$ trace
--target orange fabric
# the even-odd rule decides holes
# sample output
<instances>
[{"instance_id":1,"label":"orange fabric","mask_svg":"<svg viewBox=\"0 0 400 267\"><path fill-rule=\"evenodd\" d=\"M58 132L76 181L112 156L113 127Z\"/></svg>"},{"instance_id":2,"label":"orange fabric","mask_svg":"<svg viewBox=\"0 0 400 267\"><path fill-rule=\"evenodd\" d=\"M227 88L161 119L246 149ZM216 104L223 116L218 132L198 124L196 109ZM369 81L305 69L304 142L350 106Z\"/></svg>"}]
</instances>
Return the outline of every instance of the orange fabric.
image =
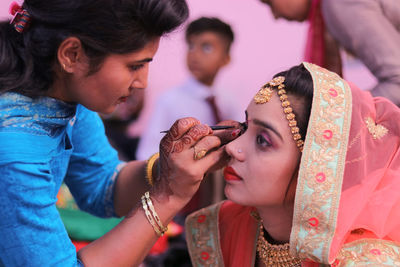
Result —
<instances>
[{"instance_id":1,"label":"orange fabric","mask_svg":"<svg viewBox=\"0 0 400 267\"><path fill-rule=\"evenodd\" d=\"M76 251L78 251L82 248L89 244L91 242L89 241L83 241L71 240L76 249Z\"/></svg>"},{"instance_id":2,"label":"orange fabric","mask_svg":"<svg viewBox=\"0 0 400 267\"><path fill-rule=\"evenodd\" d=\"M221 247L224 259L225 266L236 267L251 266L253 254L256 248L255 246L256 242L255 238L258 228L258 222L249 214L254 208L240 206L230 201L225 201L220 210L219 217L219 226Z\"/></svg>"},{"instance_id":3,"label":"orange fabric","mask_svg":"<svg viewBox=\"0 0 400 267\"><path fill-rule=\"evenodd\" d=\"M167 250L169 246L168 242L168 238L167 235L164 235L158 238L158 239L149 252L149 255L158 255L163 253Z\"/></svg>"},{"instance_id":4,"label":"orange fabric","mask_svg":"<svg viewBox=\"0 0 400 267\"><path fill-rule=\"evenodd\" d=\"M345 243L349 243L360 239L367 238L377 238L377 237L373 232L362 229L357 229L351 232L351 233L346 240ZM385 238L386 240L390 240L391 239Z\"/></svg>"},{"instance_id":5,"label":"orange fabric","mask_svg":"<svg viewBox=\"0 0 400 267\"><path fill-rule=\"evenodd\" d=\"M256 255L256 247L258 226L258 222L251 216L251 212L256 210L254 208L241 206L230 201L225 201L221 207L219 215L219 226L221 248L224 260L224 266L235 267L254 266L253 259ZM320 266L319 264L305 259L302 263L302 267L316 267Z\"/></svg>"}]
</instances>

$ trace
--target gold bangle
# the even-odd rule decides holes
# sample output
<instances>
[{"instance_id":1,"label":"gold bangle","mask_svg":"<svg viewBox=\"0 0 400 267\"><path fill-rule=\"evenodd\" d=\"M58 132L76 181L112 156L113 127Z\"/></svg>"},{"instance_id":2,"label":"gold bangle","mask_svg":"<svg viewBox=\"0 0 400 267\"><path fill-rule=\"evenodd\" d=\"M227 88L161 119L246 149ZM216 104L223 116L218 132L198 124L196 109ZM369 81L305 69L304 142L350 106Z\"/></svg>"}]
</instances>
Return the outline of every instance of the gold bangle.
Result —
<instances>
[{"instance_id":1,"label":"gold bangle","mask_svg":"<svg viewBox=\"0 0 400 267\"><path fill-rule=\"evenodd\" d=\"M143 208L145 212L146 216L147 219L152 226L154 230L159 237L163 235L163 233L161 233L154 221L154 220L150 212L148 207L144 196L142 196L141 199Z\"/></svg>"},{"instance_id":2,"label":"gold bangle","mask_svg":"<svg viewBox=\"0 0 400 267\"><path fill-rule=\"evenodd\" d=\"M159 154L158 152L154 154L147 160L146 171L146 178L150 186L153 186L154 184L152 172L153 172L153 168L155 161L159 158Z\"/></svg>"},{"instance_id":3,"label":"gold bangle","mask_svg":"<svg viewBox=\"0 0 400 267\"><path fill-rule=\"evenodd\" d=\"M163 226L161 220L155 210L148 191L145 194L146 199L148 207L149 207L155 220L159 227L162 235L168 230L168 228Z\"/></svg>"}]
</instances>

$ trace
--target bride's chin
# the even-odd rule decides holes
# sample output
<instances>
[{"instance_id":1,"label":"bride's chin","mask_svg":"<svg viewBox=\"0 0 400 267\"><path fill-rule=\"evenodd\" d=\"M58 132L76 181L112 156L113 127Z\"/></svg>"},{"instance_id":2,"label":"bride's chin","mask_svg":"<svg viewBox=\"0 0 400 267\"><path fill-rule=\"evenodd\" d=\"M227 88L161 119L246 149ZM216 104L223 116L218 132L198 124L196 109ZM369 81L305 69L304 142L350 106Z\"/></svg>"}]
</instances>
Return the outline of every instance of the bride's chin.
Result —
<instances>
[{"instance_id":1,"label":"bride's chin","mask_svg":"<svg viewBox=\"0 0 400 267\"><path fill-rule=\"evenodd\" d=\"M230 187L229 185L225 185L224 192L225 195L228 200L232 200L231 196L231 192Z\"/></svg>"},{"instance_id":2,"label":"bride's chin","mask_svg":"<svg viewBox=\"0 0 400 267\"><path fill-rule=\"evenodd\" d=\"M226 185L224 190L226 198L231 201L237 204L242 204L240 200L240 195L239 197L238 192L235 192L232 187L228 185L228 186Z\"/></svg>"}]
</instances>

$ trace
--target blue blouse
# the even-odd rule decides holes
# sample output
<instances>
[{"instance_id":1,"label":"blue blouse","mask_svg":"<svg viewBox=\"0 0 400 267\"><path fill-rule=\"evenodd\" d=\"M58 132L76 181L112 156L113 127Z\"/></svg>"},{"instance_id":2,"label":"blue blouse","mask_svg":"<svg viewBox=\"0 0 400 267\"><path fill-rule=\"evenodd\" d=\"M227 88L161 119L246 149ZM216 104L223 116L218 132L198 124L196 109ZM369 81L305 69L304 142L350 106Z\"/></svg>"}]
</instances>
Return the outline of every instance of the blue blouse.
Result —
<instances>
[{"instance_id":1,"label":"blue blouse","mask_svg":"<svg viewBox=\"0 0 400 267\"><path fill-rule=\"evenodd\" d=\"M47 97L34 99L15 93L2 93L0 99L0 266L77 266L81 265L76 255L76 251L67 234L56 208L57 194L63 181L67 184L79 207L83 210L101 217L115 216L113 206L113 191L118 172L122 165L118 158L117 153L110 145L105 134L102 122L98 115L80 105L72 105Z\"/></svg>"}]
</instances>

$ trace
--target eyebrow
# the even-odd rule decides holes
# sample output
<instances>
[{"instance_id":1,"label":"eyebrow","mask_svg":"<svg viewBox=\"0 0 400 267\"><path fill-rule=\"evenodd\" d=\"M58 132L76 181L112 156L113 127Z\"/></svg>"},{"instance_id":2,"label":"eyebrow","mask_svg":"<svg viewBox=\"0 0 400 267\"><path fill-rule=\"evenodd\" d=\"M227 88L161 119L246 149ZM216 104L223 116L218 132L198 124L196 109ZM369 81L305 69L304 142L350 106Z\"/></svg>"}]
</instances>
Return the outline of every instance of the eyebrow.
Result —
<instances>
[{"instance_id":1,"label":"eyebrow","mask_svg":"<svg viewBox=\"0 0 400 267\"><path fill-rule=\"evenodd\" d=\"M153 60L153 58L147 58L133 62L136 63L146 63L154 61Z\"/></svg>"},{"instance_id":2,"label":"eyebrow","mask_svg":"<svg viewBox=\"0 0 400 267\"><path fill-rule=\"evenodd\" d=\"M266 122L256 119L253 120L253 121L255 124L271 130L272 131L283 141L283 139L281 135L279 133L273 126ZM246 109L245 112L246 122L248 119L248 113Z\"/></svg>"},{"instance_id":3,"label":"eyebrow","mask_svg":"<svg viewBox=\"0 0 400 267\"><path fill-rule=\"evenodd\" d=\"M268 123L257 119L253 119L254 124L261 126L268 129L272 131L283 141L283 139L279 132L271 125Z\"/></svg>"}]
</instances>

